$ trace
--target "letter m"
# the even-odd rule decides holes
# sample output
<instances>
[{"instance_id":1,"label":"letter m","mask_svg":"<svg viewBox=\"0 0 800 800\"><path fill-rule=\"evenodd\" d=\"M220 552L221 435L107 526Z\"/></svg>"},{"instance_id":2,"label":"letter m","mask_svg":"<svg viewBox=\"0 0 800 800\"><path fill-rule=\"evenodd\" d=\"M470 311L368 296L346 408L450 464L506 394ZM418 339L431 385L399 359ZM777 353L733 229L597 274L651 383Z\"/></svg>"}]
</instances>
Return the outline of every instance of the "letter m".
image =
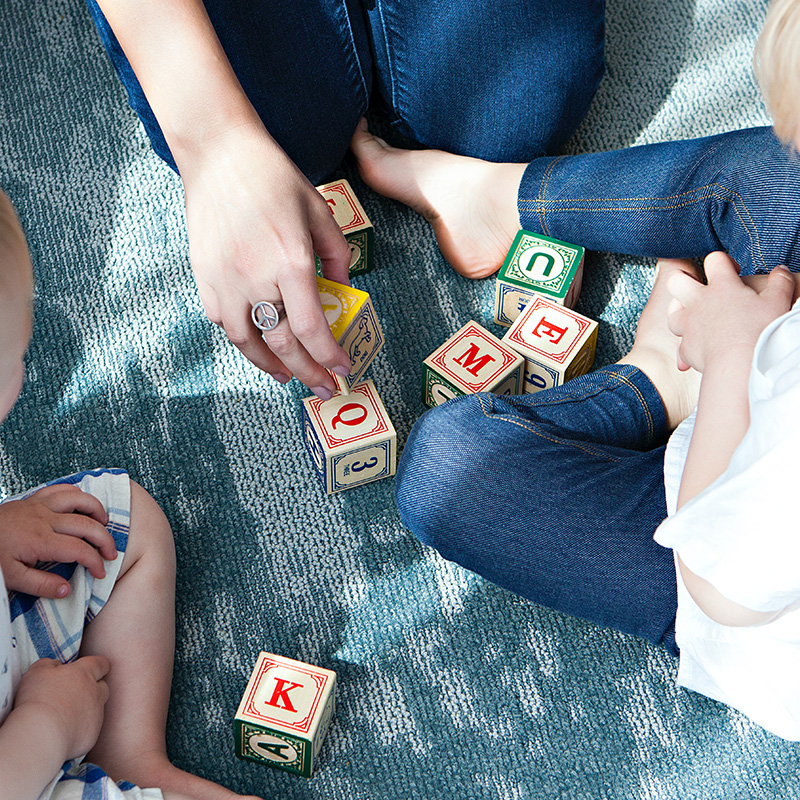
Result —
<instances>
[{"instance_id":1,"label":"letter m","mask_svg":"<svg viewBox=\"0 0 800 800\"><path fill-rule=\"evenodd\" d=\"M477 377L480 370L490 362L497 360L488 353L478 358L479 352L479 346L473 343L469 345L469 349L454 361L464 367L466 371Z\"/></svg>"}]
</instances>

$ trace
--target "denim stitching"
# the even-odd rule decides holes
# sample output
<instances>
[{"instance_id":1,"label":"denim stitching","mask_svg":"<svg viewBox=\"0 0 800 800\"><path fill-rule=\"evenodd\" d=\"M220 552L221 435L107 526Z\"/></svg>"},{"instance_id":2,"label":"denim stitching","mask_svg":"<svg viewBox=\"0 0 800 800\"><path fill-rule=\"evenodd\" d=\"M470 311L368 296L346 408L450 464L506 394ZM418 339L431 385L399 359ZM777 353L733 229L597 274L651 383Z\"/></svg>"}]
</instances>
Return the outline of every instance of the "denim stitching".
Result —
<instances>
[{"instance_id":1,"label":"denim stitching","mask_svg":"<svg viewBox=\"0 0 800 800\"><path fill-rule=\"evenodd\" d=\"M652 442L655 430L655 426L652 414L641 392L635 384L625 375L617 373L608 373L617 380L623 383L632 389L642 408L647 420L648 436L648 442Z\"/></svg>"},{"instance_id":2,"label":"denim stitching","mask_svg":"<svg viewBox=\"0 0 800 800\"><path fill-rule=\"evenodd\" d=\"M545 217L546 211L544 207L544 200L549 182L551 176L557 163L565 157L562 156L552 159L542 178L540 185L539 202L539 214L540 226L545 234L549 236L549 233Z\"/></svg>"},{"instance_id":3,"label":"denim stitching","mask_svg":"<svg viewBox=\"0 0 800 800\"><path fill-rule=\"evenodd\" d=\"M622 459L611 456L606 453L597 452L581 443L569 440L553 438L529 426L530 424L516 418L489 413L484 405L484 398L477 396L483 413L488 418L507 422L518 426L537 436L555 444L572 446L585 452L590 455L602 458L617 463L622 463Z\"/></svg>"},{"instance_id":4,"label":"denim stitching","mask_svg":"<svg viewBox=\"0 0 800 800\"><path fill-rule=\"evenodd\" d=\"M589 209L581 206L563 207L564 203L589 203L606 201L627 202L633 203L647 201L653 202L674 200L711 189L711 196L726 202L730 202L750 241L754 261L759 260L763 268L767 268L761 247L758 232L751 213L741 194L718 183L712 183L679 194L657 198L634 197L630 198L612 198L606 197L574 198L559 200L519 201L519 207L532 207L537 211L543 231L548 234L545 218L547 210L563 212L576 212L669 211L701 202L707 196L702 196L679 203L660 206L650 205L635 205L631 207L610 207ZM750 227L744 219L735 199L740 201L742 207L750 222ZM549 182L551 171L547 170L547 182ZM546 204L552 207L547 209Z\"/></svg>"}]
</instances>

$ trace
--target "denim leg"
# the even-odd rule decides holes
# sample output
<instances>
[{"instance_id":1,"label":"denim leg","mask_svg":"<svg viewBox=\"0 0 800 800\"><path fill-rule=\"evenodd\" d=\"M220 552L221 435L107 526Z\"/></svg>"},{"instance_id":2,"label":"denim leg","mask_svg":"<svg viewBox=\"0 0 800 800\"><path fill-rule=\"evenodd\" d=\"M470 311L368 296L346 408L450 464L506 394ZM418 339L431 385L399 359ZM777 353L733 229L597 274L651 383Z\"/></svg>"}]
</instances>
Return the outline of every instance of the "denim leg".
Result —
<instances>
[{"instance_id":1,"label":"denim leg","mask_svg":"<svg viewBox=\"0 0 800 800\"><path fill-rule=\"evenodd\" d=\"M359 119L366 112L372 83L372 65L364 13L358 0L205 0L206 9L241 84L271 134L313 183L318 183L330 177L343 158ZM175 164L164 137L130 65L95 0L86 0L89 10L116 70L128 93L129 102L142 121L157 154L175 169Z\"/></svg>"},{"instance_id":2,"label":"denim leg","mask_svg":"<svg viewBox=\"0 0 800 800\"><path fill-rule=\"evenodd\" d=\"M441 555L534 602L674 648L673 628L677 602L673 553L653 542L653 532L666 515L663 478L663 458L667 429L662 403L652 383L635 366L609 366L553 389L519 397L503 398L492 395L474 395L456 399L425 413L412 430L397 470L397 500L404 524L425 543L437 549Z\"/></svg>"},{"instance_id":3,"label":"denim leg","mask_svg":"<svg viewBox=\"0 0 800 800\"><path fill-rule=\"evenodd\" d=\"M377 85L395 126L405 135L429 147L495 161L527 161L536 156L557 151L583 119L602 76L604 64L604 0L501 0L497 2L466 0L366 0L377 72Z\"/></svg>"},{"instance_id":4,"label":"denim leg","mask_svg":"<svg viewBox=\"0 0 800 800\"><path fill-rule=\"evenodd\" d=\"M769 127L742 130L699 139L641 146L618 151L533 160L527 168L519 189L518 202L521 225L526 229L579 243L589 249L651 257L703 257L713 250L725 250L740 266L743 274L765 273L780 262L800 272L800 159L778 140Z\"/></svg>"}]
</instances>

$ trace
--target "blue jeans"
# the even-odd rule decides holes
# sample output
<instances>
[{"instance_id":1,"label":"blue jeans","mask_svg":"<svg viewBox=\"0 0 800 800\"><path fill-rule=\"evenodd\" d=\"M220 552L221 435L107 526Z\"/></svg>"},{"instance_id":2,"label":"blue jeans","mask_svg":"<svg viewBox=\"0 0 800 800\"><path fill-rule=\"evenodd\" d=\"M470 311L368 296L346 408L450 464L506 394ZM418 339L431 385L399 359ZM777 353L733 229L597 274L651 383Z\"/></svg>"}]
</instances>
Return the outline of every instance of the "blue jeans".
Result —
<instances>
[{"instance_id":1,"label":"blue jeans","mask_svg":"<svg viewBox=\"0 0 800 800\"><path fill-rule=\"evenodd\" d=\"M270 132L313 183L329 178L344 156L356 126L374 93L397 130L424 145L491 160L520 162L560 148L584 116L603 72L604 0L504 0L494 3L465 0L205 0L207 11L242 86ZM86 0L104 44L157 153L174 167L168 146L126 58L94 0Z\"/></svg>"},{"instance_id":2,"label":"blue jeans","mask_svg":"<svg viewBox=\"0 0 800 800\"><path fill-rule=\"evenodd\" d=\"M443 556L536 603L661 644L675 653L674 620L677 606L676 581L672 552L654 543L653 532L666 515L663 476L664 447L668 434L662 401L651 382L638 368L629 365L606 367L553 389L517 398L484 394L456 398L423 414L412 430L397 469L397 499L403 523L423 542L437 549Z\"/></svg>"},{"instance_id":3,"label":"blue jeans","mask_svg":"<svg viewBox=\"0 0 800 800\"><path fill-rule=\"evenodd\" d=\"M521 223L525 229L582 244L586 249L653 257L703 257L713 250L726 250L739 265L743 274L767 273L780 262L794 271L800 271L800 159L778 140L769 127L742 130L699 139L656 144L603 153L534 159L526 170L517 196Z\"/></svg>"}]
</instances>

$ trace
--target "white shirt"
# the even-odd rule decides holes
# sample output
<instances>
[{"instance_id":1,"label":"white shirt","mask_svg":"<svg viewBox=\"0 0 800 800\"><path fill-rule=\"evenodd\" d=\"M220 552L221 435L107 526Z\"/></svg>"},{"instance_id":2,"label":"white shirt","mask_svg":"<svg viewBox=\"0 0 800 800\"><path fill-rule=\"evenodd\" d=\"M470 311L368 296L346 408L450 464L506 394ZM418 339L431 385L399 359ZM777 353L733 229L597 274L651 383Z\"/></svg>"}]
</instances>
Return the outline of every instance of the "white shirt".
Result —
<instances>
[{"instance_id":1,"label":"white shirt","mask_svg":"<svg viewBox=\"0 0 800 800\"><path fill-rule=\"evenodd\" d=\"M793 309L765 329L756 346L749 383L750 426L723 475L675 513L677 494L694 423L694 415L681 424L670 439L665 456L665 481L669 518L656 530L655 541L679 553L686 566L731 600L756 611L787 610L775 620L755 627L725 627L706 617L688 593L676 564L678 591L676 640L680 649L679 684L738 709L764 728L786 739L800 741L800 480L800 301Z\"/></svg>"}]
</instances>

